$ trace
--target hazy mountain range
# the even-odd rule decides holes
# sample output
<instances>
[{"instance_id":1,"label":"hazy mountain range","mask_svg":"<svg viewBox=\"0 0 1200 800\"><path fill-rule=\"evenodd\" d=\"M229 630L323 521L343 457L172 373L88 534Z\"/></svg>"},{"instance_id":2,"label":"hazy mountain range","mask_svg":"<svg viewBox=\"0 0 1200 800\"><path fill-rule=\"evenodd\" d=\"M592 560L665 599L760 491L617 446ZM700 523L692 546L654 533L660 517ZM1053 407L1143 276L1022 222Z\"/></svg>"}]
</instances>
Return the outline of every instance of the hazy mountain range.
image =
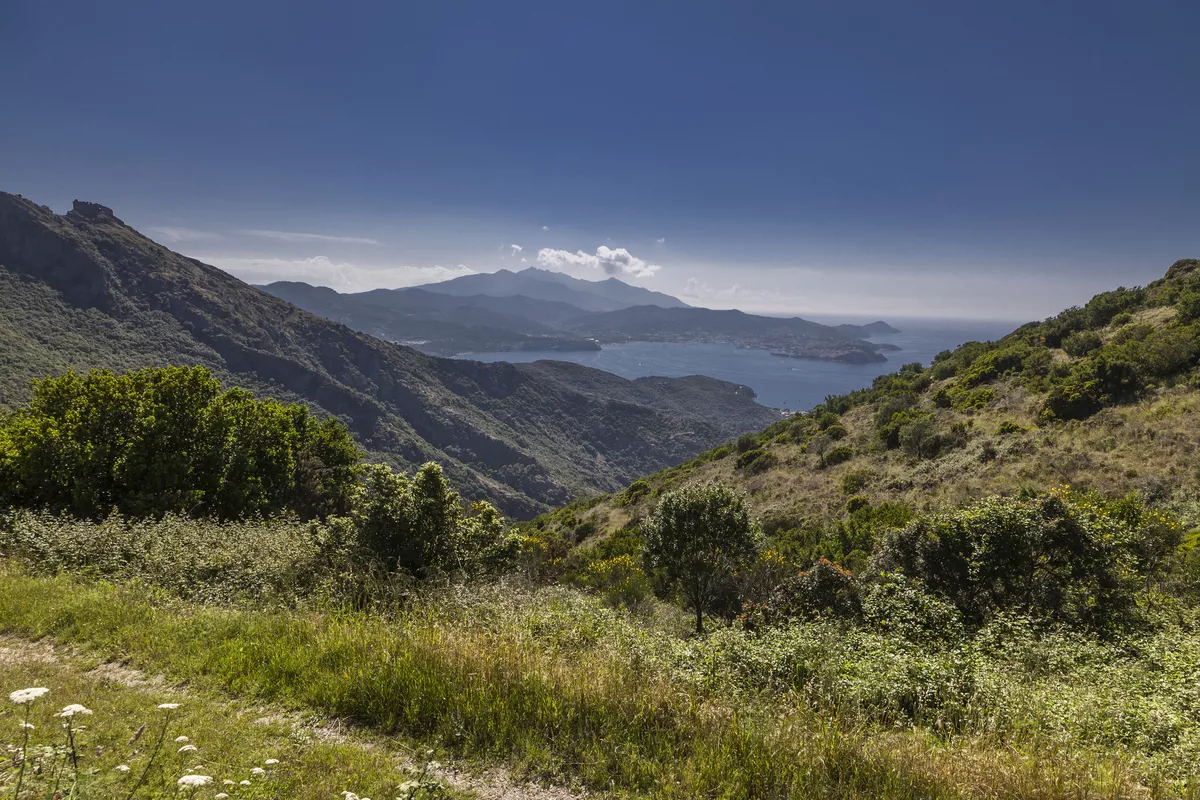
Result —
<instances>
[{"instance_id":1,"label":"hazy mountain range","mask_svg":"<svg viewBox=\"0 0 1200 800\"><path fill-rule=\"evenodd\" d=\"M260 288L318 315L375 336L411 345L431 354L447 355L492 351L542 351L595 350L607 343L638 341L724 343L765 350L792 357L857 362L884 361L883 346L864 340L870 336L896 330L882 321L863 326L848 325L830 326L798 318L783 318L691 307L677 298L612 279L589 281L537 268L472 275L414 288L341 294L327 288L294 282L276 282Z\"/></svg>"},{"instance_id":2,"label":"hazy mountain range","mask_svg":"<svg viewBox=\"0 0 1200 800\"><path fill-rule=\"evenodd\" d=\"M73 369L110 368L120 370L172 364L204 364L224 380L282 400L298 401L341 419L374 457L405 467L429 460L440 461L467 496L491 499L512 515L527 516L586 493L616 489L640 475L679 462L742 432L769 424L778 414L757 403L749 388L705 377L625 379L605 372L560 362L514 365L443 359L351 330L249 285L220 270L166 249L123 223L105 206L79 202L63 216L16 195L0 193L0 409L26 401L31 380ZM293 284L299 294L331 303L349 303L356 315L369 308L385 325L397 309L412 308L423 325L455 326L469 306L471 320L518 342L552 330L532 318L571 319L576 308L548 298L490 299L411 290L350 296Z\"/></svg>"}]
</instances>

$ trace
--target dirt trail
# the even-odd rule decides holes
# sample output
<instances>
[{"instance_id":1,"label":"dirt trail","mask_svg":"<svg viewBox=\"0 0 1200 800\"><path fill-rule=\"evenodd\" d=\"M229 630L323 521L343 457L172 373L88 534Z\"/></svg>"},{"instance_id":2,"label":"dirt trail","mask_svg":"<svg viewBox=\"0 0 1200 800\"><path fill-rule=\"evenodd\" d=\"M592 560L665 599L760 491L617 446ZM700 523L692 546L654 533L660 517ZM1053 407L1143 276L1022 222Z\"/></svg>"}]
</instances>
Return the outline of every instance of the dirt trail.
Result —
<instances>
[{"instance_id":1,"label":"dirt trail","mask_svg":"<svg viewBox=\"0 0 1200 800\"><path fill-rule=\"evenodd\" d=\"M22 664L51 664L99 684L107 683L134 689L166 690L182 699L192 695L186 688L171 687L162 675L149 675L115 662L96 662L84 652L43 641L31 641L0 633L0 668ZM339 720L287 712L278 708L260 705L246 706L230 700L223 700L250 724L286 724L294 733L387 754L393 758L398 768L418 773L424 764L414 758L413 750L399 745L394 741L348 725ZM504 767L494 766L482 772L473 772L461 765L442 762L428 771L429 776L458 791L471 793L480 800L580 800L599 796L558 786L541 786L518 781Z\"/></svg>"}]
</instances>

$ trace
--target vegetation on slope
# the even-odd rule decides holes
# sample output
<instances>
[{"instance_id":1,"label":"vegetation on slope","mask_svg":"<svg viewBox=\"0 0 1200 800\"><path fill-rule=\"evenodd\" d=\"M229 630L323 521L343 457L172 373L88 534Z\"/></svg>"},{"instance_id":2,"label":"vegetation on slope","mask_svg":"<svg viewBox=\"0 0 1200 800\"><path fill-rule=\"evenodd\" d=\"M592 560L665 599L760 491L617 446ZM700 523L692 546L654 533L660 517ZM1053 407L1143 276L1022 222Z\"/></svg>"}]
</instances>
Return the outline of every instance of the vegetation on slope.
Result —
<instances>
[{"instance_id":1,"label":"vegetation on slope","mask_svg":"<svg viewBox=\"0 0 1200 800\"><path fill-rule=\"evenodd\" d=\"M827 399L823 404L707 452L686 463L636 481L618 494L579 502L540 519L536 527L550 537L572 543L637 525L664 491L692 482L710 480L743 489L769 536L803 566L820 554L841 560L862 549L851 561L858 568L869 548L860 547L867 532L902 524L917 512L958 505L999 492L1045 491L1062 484L1118 496L1135 489L1154 503L1167 505L1192 525L1200 521L1196 484L1200 471L1195 432L1200 422L1200 322L1196 298L1200 293L1200 260L1183 260L1172 266L1164 278L1140 289L1117 289L1041 323L1032 323L993 343L972 342L939 355L929 368L913 364L875 380L871 388Z\"/></svg>"}]
</instances>

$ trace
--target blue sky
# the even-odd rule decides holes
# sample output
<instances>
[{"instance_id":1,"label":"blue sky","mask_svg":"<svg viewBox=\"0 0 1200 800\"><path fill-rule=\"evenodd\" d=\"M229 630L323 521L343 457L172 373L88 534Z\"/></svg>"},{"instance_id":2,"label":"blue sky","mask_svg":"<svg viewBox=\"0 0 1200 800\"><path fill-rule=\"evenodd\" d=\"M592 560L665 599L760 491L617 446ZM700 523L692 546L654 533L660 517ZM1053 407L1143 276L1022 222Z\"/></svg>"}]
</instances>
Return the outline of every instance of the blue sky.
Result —
<instances>
[{"instance_id":1,"label":"blue sky","mask_svg":"<svg viewBox=\"0 0 1200 800\"><path fill-rule=\"evenodd\" d=\"M1110 286L1151 281L1176 258L1200 255L1200 4L1193 2L896 3L526 2L94 2L11 0L0 4L0 48L5 54L0 186L63 211L75 197L103 202L162 242L254 281L296 277L346 290L420 283L465 272L540 264L586 277L613 275L709 305L770 311L1040 318Z\"/></svg>"}]
</instances>

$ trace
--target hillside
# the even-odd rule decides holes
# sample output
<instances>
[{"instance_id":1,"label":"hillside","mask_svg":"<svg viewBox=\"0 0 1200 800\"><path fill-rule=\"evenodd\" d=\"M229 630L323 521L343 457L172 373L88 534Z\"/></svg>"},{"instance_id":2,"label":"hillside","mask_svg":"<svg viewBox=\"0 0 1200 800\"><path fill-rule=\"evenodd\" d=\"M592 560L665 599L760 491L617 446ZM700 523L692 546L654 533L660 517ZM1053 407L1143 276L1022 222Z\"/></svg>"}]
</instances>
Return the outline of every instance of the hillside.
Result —
<instances>
[{"instance_id":1,"label":"hillside","mask_svg":"<svg viewBox=\"0 0 1200 800\"><path fill-rule=\"evenodd\" d=\"M441 462L469 497L490 498L510 514L523 517L591 491L614 489L643 473L679 462L742 431L762 427L776 415L755 402L749 389L705 378L630 381L603 372L560 363L513 366L441 359L351 331L264 293L215 268L166 249L128 227L103 206L79 202L64 216L15 195L0 193L0 408L25 401L31 379L64 371L188 364L205 365L225 382L288 401L298 401L343 420L367 450L398 465L409 466L431 459Z\"/></svg>"},{"instance_id":2,"label":"hillside","mask_svg":"<svg viewBox=\"0 0 1200 800\"><path fill-rule=\"evenodd\" d=\"M861 566L877 529L906 520L913 512L953 506L996 493L1049 489L1064 484L1117 496L1135 489L1156 502L1175 506L1191 525L1200 524L1200 449L1197 445L1200 416L1200 260L1175 262L1164 278L1139 289L1117 289L1045 321L1024 326L994 343L969 343L941 354L927 369L914 364L876 380L872 388L828 399L824 404L642 480L618 494L581 503L539 521L539 526L574 536L615 531L644 516L661 491L694 481L714 480L745 490L774 540L801 563L823 554Z\"/></svg>"}]
</instances>

